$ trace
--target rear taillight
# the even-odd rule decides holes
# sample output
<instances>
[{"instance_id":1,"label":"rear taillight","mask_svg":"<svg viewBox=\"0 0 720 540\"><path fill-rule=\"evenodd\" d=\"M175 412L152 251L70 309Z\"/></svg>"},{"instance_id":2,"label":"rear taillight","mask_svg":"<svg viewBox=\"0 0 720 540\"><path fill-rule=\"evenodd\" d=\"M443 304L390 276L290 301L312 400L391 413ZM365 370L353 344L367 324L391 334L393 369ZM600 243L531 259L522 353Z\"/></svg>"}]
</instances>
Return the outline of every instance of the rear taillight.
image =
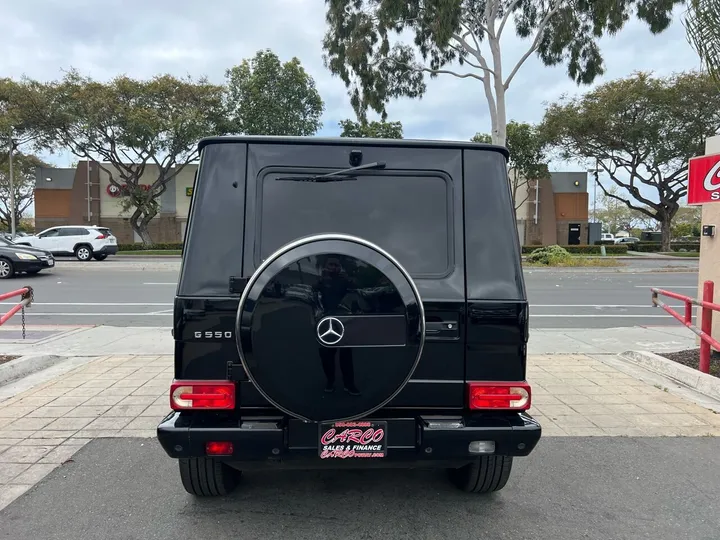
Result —
<instances>
[{"instance_id":1,"label":"rear taillight","mask_svg":"<svg viewBox=\"0 0 720 540\"><path fill-rule=\"evenodd\" d=\"M218 409L234 409L235 405L235 384L228 381L189 381L176 381L171 384L170 397L170 405L173 410Z\"/></svg>"},{"instance_id":2,"label":"rear taillight","mask_svg":"<svg viewBox=\"0 0 720 540\"><path fill-rule=\"evenodd\" d=\"M530 408L531 402L531 388L529 384L525 382L470 382L468 385L468 405L470 409L477 410L526 410Z\"/></svg>"},{"instance_id":3,"label":"rear taillight","mask_svg":"<svg viewBox=\"0 0 720 540\"><path fill-rule=\"evenodd\" d=\"M218 441L206 442L206 451L207 455L213 456L232 455L234 449L232 443L224 441L222 442Z\"/></svg>"},{"instance_id":4,"label":"rear taillight","mask_svg":"<svg viewBox=\"0 0 720 540\"><path fill-rule=\"evenodd\" d=\"M106 238L107 237L103 234L101 234L96 237L96 240L101 240Z\"/></svg>"}]
</instances>

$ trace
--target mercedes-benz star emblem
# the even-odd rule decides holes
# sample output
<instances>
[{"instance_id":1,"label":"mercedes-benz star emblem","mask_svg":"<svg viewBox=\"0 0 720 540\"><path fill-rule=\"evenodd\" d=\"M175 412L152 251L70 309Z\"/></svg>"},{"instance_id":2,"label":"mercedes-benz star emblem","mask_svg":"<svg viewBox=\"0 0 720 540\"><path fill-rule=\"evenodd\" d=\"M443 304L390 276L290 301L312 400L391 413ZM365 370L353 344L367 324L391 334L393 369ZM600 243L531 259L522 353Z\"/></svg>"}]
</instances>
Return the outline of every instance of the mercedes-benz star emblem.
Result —
<instances>
[{"instance_id":1,"label":"mercedes-benz star emblem","mask_svg":"<svg viewBox=\"0 0 720 540\"><path fill-rule=\"evenodd\" d=\"M334 317L326 317L321 319L317 325L317 332L318 338L324 345L334 345L340 342L344 335L344 326L340 320Z\"/></svg>"}]
</instances>

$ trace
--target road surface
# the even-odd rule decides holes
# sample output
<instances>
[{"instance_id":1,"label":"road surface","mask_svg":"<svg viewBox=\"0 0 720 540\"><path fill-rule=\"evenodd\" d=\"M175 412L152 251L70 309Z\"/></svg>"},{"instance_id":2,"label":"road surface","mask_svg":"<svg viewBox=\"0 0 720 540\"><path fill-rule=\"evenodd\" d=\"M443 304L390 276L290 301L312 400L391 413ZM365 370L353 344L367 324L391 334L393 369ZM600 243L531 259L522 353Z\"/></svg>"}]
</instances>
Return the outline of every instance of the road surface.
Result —
<instances>
[{"instance_id":1,"label":"road surface","mask_svg":"<svg viewBox=\"0 0 720 540\"><path fill-rule=\"evenodd\" d=\"M0 513L0 540L63 540L89 538L94 540L151 539L163 540L224 538L261 540L283 538L318 540L344 538L423 539L634 540L717 539L720 523L716 494L720 479L720 459L716 438L544 437L529 458L517 458L507 488L491 496L465 494L448 485L443 471L401 470L322 472L255 472L245 475L237 491L227 498L196 500L182 490L176 463L166 456L155 439L96 439Z\"/></svg>"},{"instance_id":2,"label":"road surface","mask_svg":"<svg viewBox=\"0 0 720 540\"><path fill-rule=\"evenodd\" d=\"M179 272L179 260L142 260L82 263L61 260L53 271L2 282L2 291L27 284L35 288L35 303L26 316L30 324L41 325L49 324L135 326L172 326L172 304ZM650 307L650 286L657 286L690 295L697 294L697 273L692 271L646 272L667 262L640 260L621 272L592 269L526 269L525 278L531 309L531 327L536 328L606 328L643 325L675 325L674 320L659 309ZM688 269L697 268L697 261L679 261ZM12 303L3 302L0 311L5 312Z\"/></svg>"}]
</instances>

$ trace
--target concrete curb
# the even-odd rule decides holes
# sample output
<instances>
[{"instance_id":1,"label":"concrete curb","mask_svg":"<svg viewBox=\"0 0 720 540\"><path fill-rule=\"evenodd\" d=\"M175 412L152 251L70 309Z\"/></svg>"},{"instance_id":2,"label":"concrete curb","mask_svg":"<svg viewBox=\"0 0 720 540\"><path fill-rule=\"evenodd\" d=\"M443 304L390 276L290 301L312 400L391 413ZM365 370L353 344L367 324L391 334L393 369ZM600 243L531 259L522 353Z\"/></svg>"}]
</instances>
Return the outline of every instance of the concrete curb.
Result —
<instances>
[{"instance_id":1,"label":"concrete curb","mask_svg":"<svg viewBox=\"0 0 720 540\"><path fill-rule=\"evenodd\" d=\"M625 351L618 356L622 359L669 378L714 399L720 400L720 379L711 375L706 374L694 369L672 361L651 352L637 351Z\"/></svg>"},{"instance_id":2,"label":"concrete curb","mask_svg":"<svg viewBox=\"0 0 720 540\"><path fill-rule=\"evenodd\" d=\"M20 357L0 365L0 386L25 377L38 371L43 370L64 359L63 357L55 355L29 355Z\"/></svg>"}]
</instances>

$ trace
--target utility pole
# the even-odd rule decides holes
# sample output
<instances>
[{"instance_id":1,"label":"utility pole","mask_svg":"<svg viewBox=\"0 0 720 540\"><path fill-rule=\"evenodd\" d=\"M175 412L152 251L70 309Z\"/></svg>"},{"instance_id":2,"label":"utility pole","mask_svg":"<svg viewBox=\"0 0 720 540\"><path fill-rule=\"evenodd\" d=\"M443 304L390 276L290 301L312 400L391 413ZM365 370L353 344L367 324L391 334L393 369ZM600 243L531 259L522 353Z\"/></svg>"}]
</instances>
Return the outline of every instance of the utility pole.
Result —
<instances>
[{"instance_id":1,"label":"utility pole","mask_svg":"<svg viewBox=\"0 0 720 540\"><path fill-rule=\"evenodd\" d=\"M15 196L14 192L13 165L13 155L15 147L14 140L10 136L10 141L9 156L8 160L9 164L9 175L8 179L9 183L10 201L10 210L11 240L14 241L16 232L15 213Z\"/></svg>"},{"instance_id":2,"label":"utility pole","mask_svg":"<svg viewBox=\"0 0 720 540\"><path fill-rule=\"evenodd\" d=\"M593 174L594 179L593 200L593 207L592 216L593 222L597 223L597 189L599 182L599 172L600 172L598 160L596 158L596 166L592 169L588 169L588 172Z\"/></svg>"}]
</instances>

